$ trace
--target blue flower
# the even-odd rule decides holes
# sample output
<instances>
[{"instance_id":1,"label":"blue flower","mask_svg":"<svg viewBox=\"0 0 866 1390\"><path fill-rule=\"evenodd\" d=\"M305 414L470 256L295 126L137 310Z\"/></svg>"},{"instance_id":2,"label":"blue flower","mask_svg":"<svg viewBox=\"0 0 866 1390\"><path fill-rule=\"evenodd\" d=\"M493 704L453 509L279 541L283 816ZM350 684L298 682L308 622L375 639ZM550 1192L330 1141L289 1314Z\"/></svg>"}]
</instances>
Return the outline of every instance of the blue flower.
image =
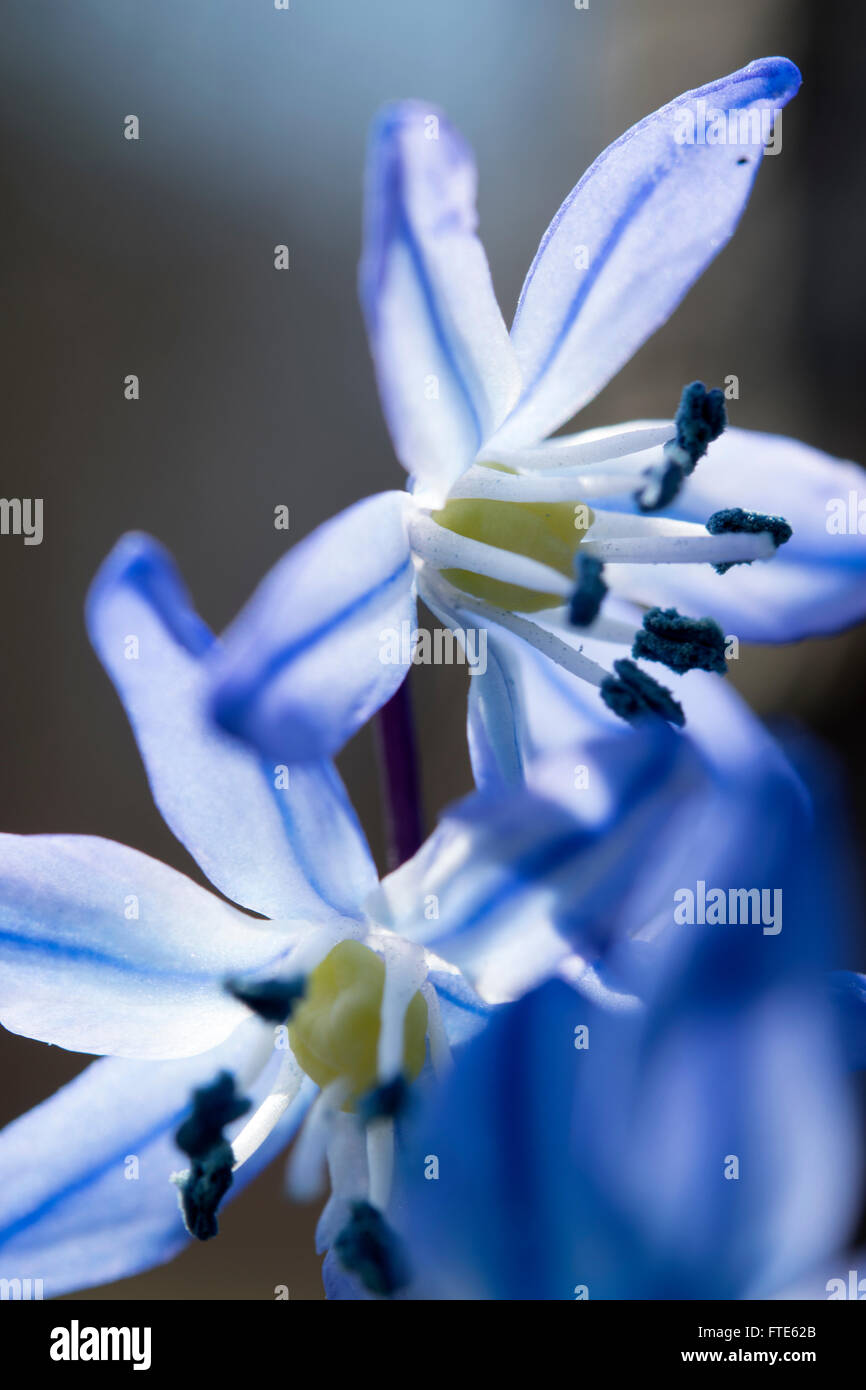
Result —
<instances>
[{"instance_id":1,"label":"blue flower","mask_svg":"<svg viewBox=\"0 0 866 1390\"><path fill-rule=\"evenodd\" d=\"M814 828L795 813L771 845L738 836L736 861L710 881L727 891L738 884L772 884L784 901L784 929L774 936L753 925L674 925L669 902L663 943L630 951L617 967L638 981L645 1004L615 1012L582 998L562 981L550 982L503 1010L463 1053L452 1075L432 1094L402 1146L403 1227L422 1295L428 1297L491 1299L731 1299L782 1296L796 1285L822 1297L828 1260L849 1235L857 1216L861 1147L826 996L824 970L836 922L827 908L826 882L813 872ZM703 873L702 845L693 844L692 875ZM761 803L767 828L777 814L776 801Z\"/></svg>"},{"instance_id":2,"label":"blue flower","mask_svg":"<svg viewBox=\"0 0 866 1390\"><path fill-rule=\"evenodd\" d=\"M4 1277L41 1277L49 1294L128 1275L174 1255L187 1241L177 1197L191 1229L204 1238L215 1233L219 1201L253 1175L304 1123L292 1158L291 1189L306 1197L317 1190L326 1156L334 1185L319 1234L344 1273L386 1293L400 1274L399 1250L387 1245L395 1123L418 1070L446 1071L450 1053L483 1026L493 1008L562 969L587 974L632 891L624 863L652 862L707 778L694 746L657 725L633 735L623 725L590 741L583 755L593 768L593 793L579 791L559 758L512 796L478 793L449 811L415 857L379 883L366 843L332 763L269 764L210 724L207 711L208 664L217 643L192 607L170 557L148 537L128 536L111 553L92 586L86 610L91 639L123 702L141 750L154 799L166 821L220 896L131 848L95 836L0 836L0 1017L14 1033L101 1057L70 1085L4 1130L0 1140L0 1258Z\"/></svg>"},{"instance_id":3,"label":"blue flower","mask_svg":"<svg viewBox=\"0 0 866 1390\"><path fill-rule=\"evenodd\" d=\"M383 112L370 138L360 289L382 400L398 456L411 477L409 494L385 493L359 503L318 530L277 565L232 628L211 672L213 709L220 724L272 756L292 761L331 755L400 686L409 658L383 658L383 635L413 628L417 593L443 622L460 632L479 625L507 630L589 686L594 705L630 719L650 710L679 723L683 716L667 689L637 659L673 669L724 671L725 636L774 643L850 625L866 612L866 544L857 524L843 524L862 482L861 470L787 438L726 428L724 394L693 381L669 417L549 439L550 434L592 398L668 316L734 231L760 166L768 124L797 91L801 75L788 60L770 57L684 95L639 123L599 157L556 213L527 276L510 335L500 315L476 227L474 169L470 150L443 113L418 101L395 104ZM690 139L687 118L709 110L724 128L724 140ZM626 627L610 624L611 595L647 605ZM595 657L580 648L575 636L600 639ZM625 644L612 669L608 639Z\"/></svg>"}]
</instances>

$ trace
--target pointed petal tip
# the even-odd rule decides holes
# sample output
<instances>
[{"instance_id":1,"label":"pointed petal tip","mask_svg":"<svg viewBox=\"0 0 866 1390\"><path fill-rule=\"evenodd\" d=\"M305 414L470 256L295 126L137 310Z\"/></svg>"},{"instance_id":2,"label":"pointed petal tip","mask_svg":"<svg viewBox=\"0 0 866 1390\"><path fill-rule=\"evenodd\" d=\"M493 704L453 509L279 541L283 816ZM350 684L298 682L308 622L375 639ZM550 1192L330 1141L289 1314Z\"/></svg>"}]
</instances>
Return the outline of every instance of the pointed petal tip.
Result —
<instances>
[{"instance_id":1,"label":"pointed petal tip","mask_svg":"<svg viewBox=\"0 0 866 1390\"><path fill-rule=\"evenodd\" d=\"M213 635L195 611L188 591L172 555L161 542L146 532L130 531L121 537L103 561L92 580L85 599L85 623L93 646L99 654L103 605L122 588L128 587L139 591L157 611L177 640L193 655L201 655L212 645Z\"/></svg>"},{"instance_id":2,"label":"pointed petal tip","mask_svg":"<svg viewBox=\"0 0 866 1390\"><path fill-rule=\"evenodd\" d=\"M143 565L150 566L160 560L170 559L169 553L156 538L143 531L129 531L122 535L107 554L98 569L90 587L90 593L105 579L115 580Z\"/></svg>"},{"instance_id":3,"label":"pointed petal tip","mask_svg":"<svg viewBox=\"0 0 866 1390\"><path fill-rule=\"evenodd\" d=\"M771 56L754 61L741 71L743 75L762 77L766 85L766 96L782 102L787 102L797 94L802 82L802 74L794 62L784 56Z\"/></svg>"}]
</instances>

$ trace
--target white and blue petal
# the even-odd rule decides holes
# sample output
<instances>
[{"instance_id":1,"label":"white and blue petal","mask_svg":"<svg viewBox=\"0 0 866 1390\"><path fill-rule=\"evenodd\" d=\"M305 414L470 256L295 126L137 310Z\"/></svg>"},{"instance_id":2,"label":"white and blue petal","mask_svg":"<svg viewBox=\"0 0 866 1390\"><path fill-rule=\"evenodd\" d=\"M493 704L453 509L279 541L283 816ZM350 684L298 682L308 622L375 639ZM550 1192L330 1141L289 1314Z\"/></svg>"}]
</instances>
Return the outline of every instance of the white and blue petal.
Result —
<instances>
[{"instance_id":1,"label":"white and blue petal","mask_svg":"<svg viewBox=\"0 0 866 1390\"><path fill-rule=\"evenodd\" d=\"M296 939L290 923L272 926L244 914L174 870L132 849L94 836L1 836L0 841L0 1018L8 1030L76 1051L140 1058L169 1058L196 1055L222 1042L246 1015L245 1007L225 991L225 978L246 972L278 968Z\"/></svg>"},{"instance_id":2,"label":"white and blue petal","mask_svg":"<svg viewBox=\"0 0 866 1390\"><path fill-rule=\"evenodd\" d=\"M233 1072L243 1093L256 1102L262 1099L273 1077L274 1061L267 1063L259 1079L250 1085L244 1073L261 1067L262 1026L248 1018L222 1046L187 1060L148 1062L107 1057L91 1064L78 1078L0 1132L0 1278L42 1278L45 1297L124 1278L172 1258L189 1243L170 1176L187 1162L174 1143L174 1133L188 1112L192 1089L212 1081L223 1068ZM240 1168L226 1200L240 1191L290 1139L310 1102L309 1086L298 1097L264 1145Z\"/></svg>"},{"instance_id":3,"label":"white and blue petal","mask_svg":"<svg viewBox=\"0 0 866 1390\"><path fill-rule=\"evenodd\" d=\"M557 755L533 768L533 786L502 796L499 788L473 795L449 811L415 857L386 877L367 905L373 916L404 937L423 942L460 969L488 1004L511 998L556 972L573 950L593 958L601 952L634 886L625 864L652 864L664 844L684 832L684 821L694 814L693 795L704 782L692 746L660 723L634 731L622 725L579 748L586 775L576 780L574 760Z\"/></svg>"},{"instance_id":4,"label":"white and blue petal","mask_svg":"<svg viewBox=\"0 0 866 1390\"><path fill-rule=\"evenodd\" d=\"M360 272L360 290L382 401L398 457L412 476L442 492L470 463L481 443L502 421L518 395L519 377L515 356L494 295L484 251L476 235L475 170L470 149L442 112L419 102L401 102L384 109L371 133L366 176L364 246Z\"/></svg>"},{"instance_id":5,"label":"white and blue petal","mask_svg":"<svg viewBox=\"0 0 866 1390\"><path fill-rule=\"evenodd\" d=\"M558 427L595 396L650 335L665 322L695 280L731 236L748 199L764 150L753 126L783 108L800 86L800 73L784 58L765 58L729 76L686 93L637 124L601 154L561 206L542 241L521 293L511 334L525 383L520 400L496 440L513 448L534 443ZM721 114L725 136L714 144L700 138L701 111Z\"/></svg>"},{"instance_id":6,"label":"white and blue petal","mask_svg":"<svg viewBox=\"0 0 866 1390\"><path fill-rule=\"evenodd\" d=\"M209 715L206 658L215 640L194 609L169 554L149 536L130 534L121 540L103 564L91 588L86 611L91 640L123 702L140 748L156 804L172 829L214 885L234 902L267 916L325 918L335 913L352 915L376 876L358 821L332 764L314 761L289 773L267 765L216 726Z\"/></svg>"},{"instance_id":7,"label":"white and blue petal","mask_svg":"<svg viewBox=\"0 0 866 1390\"><path fill-rule=\"evenodd\" d=\"M211 710L218 723L274 763L304 763L330 757L389 699L404 679L409 666L398 641L406 623L411 631L415 620L414 569L405 526L406 494L389 491L359 502L317 529L276 564L232 624L211 661Z\"/></svg>"}]
</instances>

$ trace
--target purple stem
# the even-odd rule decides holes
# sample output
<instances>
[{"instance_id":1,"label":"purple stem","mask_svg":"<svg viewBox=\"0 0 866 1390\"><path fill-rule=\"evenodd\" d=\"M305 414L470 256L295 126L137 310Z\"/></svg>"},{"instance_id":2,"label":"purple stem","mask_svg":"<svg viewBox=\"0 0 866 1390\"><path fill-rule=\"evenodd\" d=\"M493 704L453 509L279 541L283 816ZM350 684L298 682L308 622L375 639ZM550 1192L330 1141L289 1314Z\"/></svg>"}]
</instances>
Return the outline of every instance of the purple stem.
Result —
<instances>
[{"instance_id":1,"label":"purple stem","mask_svg":"<svg viewBox=\"0 0 866 1390\"><path fill-rule=\"evenodd\" d=\"M424 839L420 802L420 783L411 700L408 677L379 712L376 721L377 737L387 837L387 861L389 871L398 867L415 853Z\"/></svg>"}]
</instances>

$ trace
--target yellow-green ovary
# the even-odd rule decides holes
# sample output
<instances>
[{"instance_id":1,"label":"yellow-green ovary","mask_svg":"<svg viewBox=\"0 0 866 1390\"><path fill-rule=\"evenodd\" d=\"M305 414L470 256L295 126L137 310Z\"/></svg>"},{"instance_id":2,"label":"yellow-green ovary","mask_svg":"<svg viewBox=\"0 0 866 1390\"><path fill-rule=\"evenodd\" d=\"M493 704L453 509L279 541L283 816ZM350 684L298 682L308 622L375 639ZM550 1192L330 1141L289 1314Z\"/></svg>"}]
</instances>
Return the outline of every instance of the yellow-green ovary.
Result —
<instances>
[{"instance_id":1,"label":"yellow-green ovary","mask_svg":"<svg viewBox=\"0 0 866 1390\"><path fill-rule=\"evenodd\" d=\"M385 977L385 962L376 952L351 939L338 944L309 975L306 995L294 1011L289 1027L289 1042L300 1067L321 1087L341 1078L349 1083L352 1093L344 1108L351 1108L354 1100L377 1084L377 1055ZM408 1080L415 1080L423 1067L426 1048L427 1004L418 992L411 998L404 1020L403 1070Z\"/></svg>"},{"instance_id":2,"label":"yellow-green ovary","mask_svg":"<svg viewBox=\"0 0 866 1390\"><path fill-rule=\"evenodd\" d=\"M569 502L518 502L483 499L452 499L440 510L432 513L433 519L445 528L459 535L539 561L571 579L574 573L574 558L580 542L594 519L590 507ZM443 569L443 577L465 592L507 610L533 612L560 605L563 596L553 593L544 593L461 569Z\"/></svg>"}]
</instances>

